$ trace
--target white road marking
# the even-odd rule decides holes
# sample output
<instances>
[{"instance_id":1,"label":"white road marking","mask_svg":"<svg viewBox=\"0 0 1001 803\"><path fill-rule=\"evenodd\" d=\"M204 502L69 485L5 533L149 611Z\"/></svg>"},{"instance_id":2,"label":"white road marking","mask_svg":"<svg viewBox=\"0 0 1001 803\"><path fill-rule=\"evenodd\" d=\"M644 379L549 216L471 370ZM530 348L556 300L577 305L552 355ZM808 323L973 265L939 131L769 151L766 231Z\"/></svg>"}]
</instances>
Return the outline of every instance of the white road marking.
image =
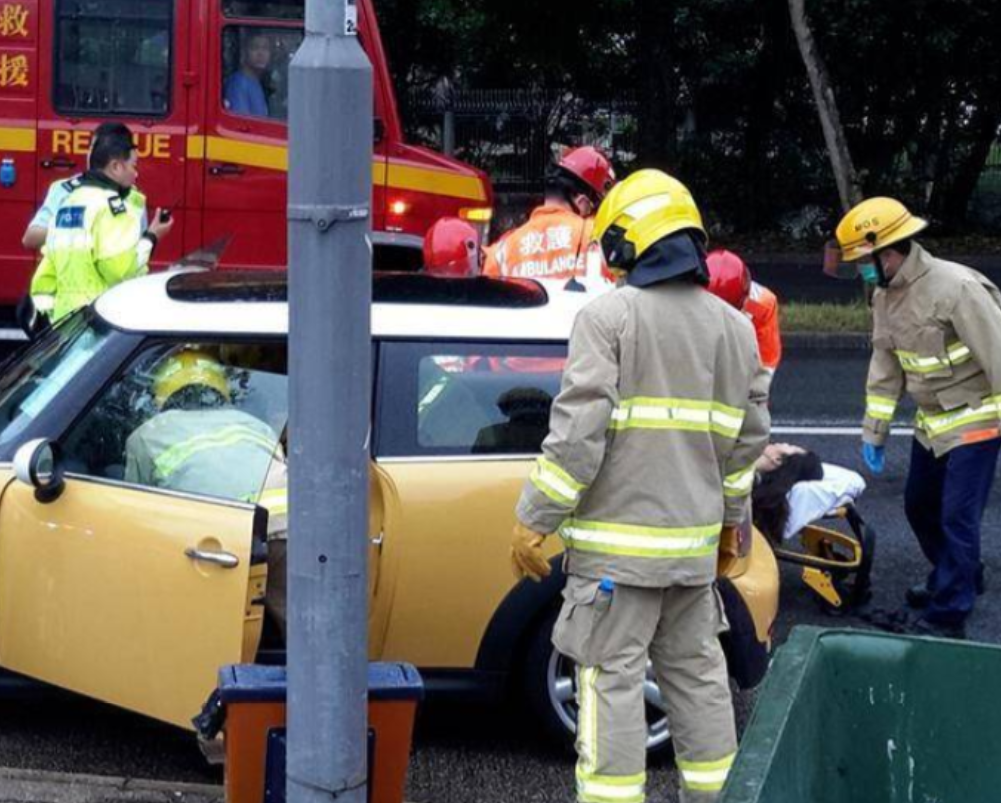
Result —
<instances>
[{"instance_id":1,"label":"white road marking","mask_svg":"<svg viewBox=\"0 0 1001 803\"><path fill-rule=\"evenodd\" d=\"M863 429L857 426L779 426L771 427L771 435L821 435L844 436L861 436ZM909 427L902 427L890 431L890 436L913 437L913 429Z\"/></svg>"}]
</instances>

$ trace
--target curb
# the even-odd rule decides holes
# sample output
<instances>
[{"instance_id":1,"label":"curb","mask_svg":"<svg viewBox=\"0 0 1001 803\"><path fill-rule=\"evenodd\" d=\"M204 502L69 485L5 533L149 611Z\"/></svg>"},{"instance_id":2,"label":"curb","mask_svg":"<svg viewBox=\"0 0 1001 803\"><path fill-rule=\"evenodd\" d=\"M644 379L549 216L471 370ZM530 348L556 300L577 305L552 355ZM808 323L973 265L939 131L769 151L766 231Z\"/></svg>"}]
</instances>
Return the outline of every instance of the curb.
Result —
<instances>
[{"instance_id":1,"label":"curb","mask_svg":"<svg viewBox=\"0 0 1001 803\"><path fill-rule=\"evenodd\" d=\"M843 349L870 350L870 334L862 332L789 332L782 335L783 346L790 349Z\"/></svg>"},{"instance_id":2,"label":"curb","mask_svg":"<svg viewBox=\"0 0 1001 803\"><path fill-rule=\"evenodd\" d=\"M224 797L224 787L215 785L150 780L0 767L0 799L7 803L221 803Z\"/></svg>"}]
</instances>

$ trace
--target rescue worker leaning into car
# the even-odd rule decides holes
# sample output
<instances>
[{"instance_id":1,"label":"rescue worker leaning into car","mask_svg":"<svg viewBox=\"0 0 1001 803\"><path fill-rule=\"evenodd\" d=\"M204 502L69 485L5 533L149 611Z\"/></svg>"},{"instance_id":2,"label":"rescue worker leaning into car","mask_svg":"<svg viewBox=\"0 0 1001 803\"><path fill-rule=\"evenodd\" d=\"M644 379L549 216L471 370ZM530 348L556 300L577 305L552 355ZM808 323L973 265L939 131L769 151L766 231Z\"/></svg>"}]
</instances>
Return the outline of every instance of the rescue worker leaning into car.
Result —
<instances>
[{"instance_id":1,"label":"rescue worker leaning into car","mask_svg":"<svg viewBox=\"0 0 1001 803\"><path fill-rule=\"evenodd\" d=\"M230 382L224 367L212 353L196 348L186 348L161 360L154 371L152 387L154 403L159 412L132 432L126 442L125 482L235 500L257 500L274 457L280 453L278 437L270 426L254 416L233 406Z\"/></svg>"},{"instance_id":2,"label":"rescue worker leaning into car","mask_svg":"<svg viewBox=\"0 0 1001 803\"><path fill-rule=\"evenodd\" d=\"M576 319L560 394L554 402L543 452L517 504L512 558L516 574L538 580L551 572L541 549L544 537L558 530L565 547L566 589L553 637L555 647L578 664L577 797L584 803L645 800L646 736L643 687L648 656L652 662L670 719L684 803L716 801L734 758L736 737L725 659L717 636L728 627L714 582L721 539L731 543L748 513L755 461L768 441L767 373L760 367L753 328L746 317L703 289L708 283L703 222L692 196L680 182L656 170L640 170L612 189L598 212L594 229L608 265L625 275L621 286L585 306Z\"/></svg>"},{"instance_id":3,"label":"rescue worker leaning into car","mask_svg":"<svg viewBox=\"0 0 1001 803\"><path fill-rule=\"evenodd\" d=\"M543 204L532 211L530 218L525 224L509 232L487 250L483 273L488 276L507 276L567 282L585 276L588 272L589 246L592 242L593 214L616 180L609 159L596 148L585 146L567 151L547 174Z\"/></svg>"},{"instance_id":4,"label":"rescue worker leaning into car","mask_svg":"<svg viewBox=\"0 0 1001 803\"><path fill-rule=\"evenodd\" d=\"M928 225L895 199L877 197L863 201L844 216L835 231L844 261L858 262L860 275L877 286L872 296L873 348L867 383L862 456L873 474L883 473L885 444L897 404L906 388L918 407L904 502L907 517L932 568L925 582L907 591L907 603L917 616L904 609L889 615L876 615L873 622L893 630L962 638L982 580L980 557L981 523L1001 444L1001 294L993 283L969 267L935 258L912 239Z\"/></svg>"},{"instance_id":5,"label":"rescue worker leaning into car","mask_svg":"<svg viewBox=\"0 0 1001 803\"><path fill-rule=\"evenodd\" d=\"M158 211L153 221L145 226L145 201L134 188L138 175L138 154L129 129L121 123L115 131L107 131L96 139L89 157L89 168L62 202L47 232L41 261L32 280L31 294L37 306L45 307L41 299L51 297L51 320L54 324L77 309L88 304L113 285L145 273L153 250L161 237L168 235L174 223Z\"/></svg>"},{"instance_id":6,"label":"rescue worker leaning into car","mask_svg":"<svg viewBox=\"0 0 1001 803\"><path fill-rule=\"evenodd\" d=\"M189 347L168 356L154 369L152 387L154 403L159 412L136 429L126 440L125 482L257 503L268 510L268 581L265 606L281 637L285 637L286 609L287 469L283 448L272 428L251 414L233 407L231 384L223 364L207 350Z\"/></svg>"}]
</instances>

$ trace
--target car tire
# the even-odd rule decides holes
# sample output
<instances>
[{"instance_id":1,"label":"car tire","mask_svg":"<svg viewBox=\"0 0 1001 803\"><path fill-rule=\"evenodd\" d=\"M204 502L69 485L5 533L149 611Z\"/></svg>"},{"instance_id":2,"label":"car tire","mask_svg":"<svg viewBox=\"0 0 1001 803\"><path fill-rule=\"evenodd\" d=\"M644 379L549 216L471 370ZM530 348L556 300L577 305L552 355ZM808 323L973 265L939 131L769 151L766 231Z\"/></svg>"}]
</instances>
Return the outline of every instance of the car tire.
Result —
<instances>
[{"instance_id":1,"label":"car tire","mask_svg":"<svg viewBox=\"0 0 1001 803\"><path fill-rule=\"evenodd\" d=\"M552 645L551 638L559 608L557 607L544 616L529 636L523 658L520 687L522 696L531 716L541 724L546 736L552 741L572 750L576 730L575 665L571 660L559 654ZM661 709L648 702L647 709L648 731L647 751L649 756L670 755L673 749L666 717ZM648 701L654 698L659 702L661 696L649 672L645 691Z\"/></svg>"}]
</instances>

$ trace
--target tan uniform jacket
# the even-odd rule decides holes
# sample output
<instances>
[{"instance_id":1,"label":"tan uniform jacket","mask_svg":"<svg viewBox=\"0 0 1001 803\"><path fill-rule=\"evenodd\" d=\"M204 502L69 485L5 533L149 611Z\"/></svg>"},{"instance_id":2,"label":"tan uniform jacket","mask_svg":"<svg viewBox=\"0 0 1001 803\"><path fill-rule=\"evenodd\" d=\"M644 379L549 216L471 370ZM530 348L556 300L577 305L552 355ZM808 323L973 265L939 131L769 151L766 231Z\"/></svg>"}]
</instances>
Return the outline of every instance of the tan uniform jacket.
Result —
<instances>
[{"instance_id":1,"label":"tan uniform jacket","mask_svg":"<svg viewBox=\"0 0 1001 803\"><path fill-rule=\"evenodd\" d=\"M604 577L635 586L702 585L714 579L721 525L739 523L746 514L755 461L767 442L770 422L766 404L768 376L759 363L753 327L744 316L698 286L671 282L643 289L624 286L596 299L579 313L571 337L561 391L552 408L549 433L534 472L524 488L516 512L523 524L540 533L559 531L567 547L568 572L592 578Z\"/></svg>"},{"instance_id":2,"label":"tan uniform jacket","mask_svg":"<svg viewBox=\"0 0 1001 803\"><path fill-rule=\"evenodd\" d=\"M1001 410L1001 291L985 277L966 266L934 258L915 242L908 257L887 288L878 288L873 297L873 349L868 378L863 440L880 446L885 442L897 404L906 388L918 407L914 433L921 444L939 456L960 445L1000 436Z\"/></svg>"}]
</instances>

